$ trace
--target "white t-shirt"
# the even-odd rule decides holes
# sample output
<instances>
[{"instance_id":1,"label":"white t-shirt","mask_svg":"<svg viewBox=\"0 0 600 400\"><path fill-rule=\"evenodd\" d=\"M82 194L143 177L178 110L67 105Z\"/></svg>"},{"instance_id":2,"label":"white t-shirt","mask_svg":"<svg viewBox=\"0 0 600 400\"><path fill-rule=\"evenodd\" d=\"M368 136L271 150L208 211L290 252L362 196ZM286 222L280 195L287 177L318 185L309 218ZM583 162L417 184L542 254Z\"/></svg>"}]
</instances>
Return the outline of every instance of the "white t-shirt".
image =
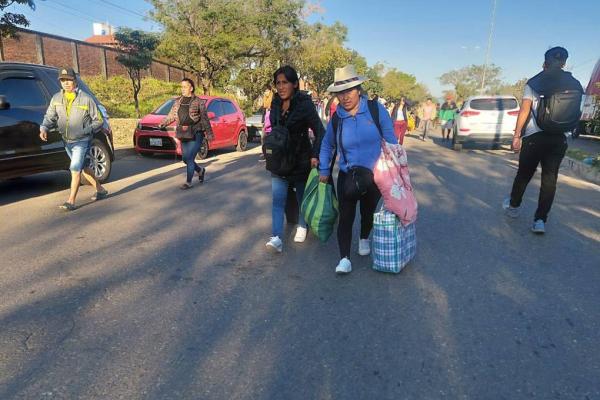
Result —
<instances>
[{"instance_id":1,"label":"white t-shirt","mask_svg":"<svg viewBox=\"0 0 600 400\"><path fill-rule=\"evenodd\" d=\"M399 107L397 111L396 121L404 121L404 115L403 111L401 107Z\"/></svg>"},{"instance_id":2,"label":"white t-shirt","mask_svg":"<svg viewBox=\"0 0 600 400\"><path fill-rule=\"evenodd\" d=\"M522 133L522 137L526 137L538 132L542 131L537 124L535 117L533 113L535 109L536 111L540 100L540 95L528 85L526 85L524 91L523 100L528 99L532 101L531 112L530 110L531 116L529 120ZM568 137L570 132L565 132L565 136Z\"/></svg>"}]
</instances>

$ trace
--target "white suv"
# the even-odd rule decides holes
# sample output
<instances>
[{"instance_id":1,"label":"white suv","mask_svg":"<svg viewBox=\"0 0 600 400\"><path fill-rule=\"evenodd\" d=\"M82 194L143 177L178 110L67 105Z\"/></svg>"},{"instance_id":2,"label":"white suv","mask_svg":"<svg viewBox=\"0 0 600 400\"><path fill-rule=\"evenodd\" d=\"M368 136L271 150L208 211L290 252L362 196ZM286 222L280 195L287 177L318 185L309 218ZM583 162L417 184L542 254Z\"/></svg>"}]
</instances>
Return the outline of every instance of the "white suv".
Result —
<instances>
[{"instance_id":1,"label":"white suv","mask_svg":"<svg viewBox=\"0 0 600 400\"><path fill-rule=\"evenodd\" d=\"M517 99L512 96L472 96L466 100L456 117L455 121L452 141L454 150L461 150L463 142L483 142L496 144L507 143L511 143L516 125L517 117L519 113L519 105Z\"/></svg>"}]
</instances>

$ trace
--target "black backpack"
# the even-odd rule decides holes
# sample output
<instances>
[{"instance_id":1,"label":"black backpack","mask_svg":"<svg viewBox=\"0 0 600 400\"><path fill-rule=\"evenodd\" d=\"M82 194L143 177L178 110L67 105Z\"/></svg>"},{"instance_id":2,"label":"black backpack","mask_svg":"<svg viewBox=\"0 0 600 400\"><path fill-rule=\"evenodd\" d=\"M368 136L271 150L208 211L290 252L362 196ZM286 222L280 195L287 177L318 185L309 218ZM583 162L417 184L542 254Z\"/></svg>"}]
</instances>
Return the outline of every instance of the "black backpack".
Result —
<instances>
[{"instance_id":1,"label":"black backpack","mask_svg":"<svg viewBox=\"0 0 600 400\"><path fill-rule=\"evenodd\" d=\"M528 85L539 94L540 99L536 108L532 113L539 128L544 132L552 134L562 134L576 128L581 116L581 105L583 90L580 83L569 73L559 70L551 70L549 71L544 71L528 81Z\"/></svg>"},{"instance_id":2,"label":"black backpack","mask_svg":"<svg viewBox=\"0 0 600 400\"><path fill-rule=\"evenodd\" d=\"M295 147L290 137L290 133L288 127L280 124L280 115L276 115L276 119L275 124L272 128L271 132L265 137L264 142L266 165L266 169L276 175L283 176L289 175L293 170L296 162L295 151ZM287 120L290 120L289 115Z\"/></svg>"}]
</instances>

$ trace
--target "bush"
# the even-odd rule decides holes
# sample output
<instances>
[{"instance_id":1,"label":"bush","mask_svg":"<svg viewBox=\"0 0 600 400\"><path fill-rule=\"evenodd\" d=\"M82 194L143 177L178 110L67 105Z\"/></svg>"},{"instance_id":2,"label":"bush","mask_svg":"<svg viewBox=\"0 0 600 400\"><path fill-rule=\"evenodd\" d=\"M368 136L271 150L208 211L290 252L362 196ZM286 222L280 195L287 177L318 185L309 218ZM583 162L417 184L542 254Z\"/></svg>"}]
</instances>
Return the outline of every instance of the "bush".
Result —
<instances>
[{"instance_id":1,"label":"bush","mask_svg":"<svg viewBox=\"0 0 600 400\"><path fill-rule=\"evenodd\" d=\"M131 82L127 77L121 76L116 76L105 79L101 76L95 77L88 77L84 79L86 83L100 101L107 109L109 116L113 118L136 118L135 108L133 100L133 91ZM139 101L140 111L142 115L148 114L155 109L170 97L180 93L180 82L167 82L153 78L144 78L142 81L142 86L139 96Z\"/></svg>"},{"instance_id":2,"label":"bush","mask_svg":"<svg viewBox=\"0 0 600 400\"><path fill-rule=\"evenodd\" d=\"M107 109L108 113L111 118L137 118L133 98L133 91L130 79L124 76L115 76L105 79L101 76L87 77L84 80L100 101ZM141 116L146 115L154 110L170 97L180 94L180 82L168 82L149 77L142 79L142 85L141 90L138 96ZM230 93L223 92L217 89L212 91L211 95L232 99L237 102L241 109L246 112L245 106L246 102L241 102L236 96ZM197 86L196 90L199 95L202 91Z\"/></svg>"}]
</instances>

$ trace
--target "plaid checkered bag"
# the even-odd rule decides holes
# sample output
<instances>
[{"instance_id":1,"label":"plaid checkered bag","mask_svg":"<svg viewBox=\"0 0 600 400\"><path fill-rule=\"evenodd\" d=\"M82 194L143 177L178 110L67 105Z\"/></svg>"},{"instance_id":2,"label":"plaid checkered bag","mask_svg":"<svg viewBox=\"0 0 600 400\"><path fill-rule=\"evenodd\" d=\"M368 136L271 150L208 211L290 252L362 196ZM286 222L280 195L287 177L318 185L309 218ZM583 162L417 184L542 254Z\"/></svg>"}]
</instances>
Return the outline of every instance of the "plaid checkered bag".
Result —
<instances>
[{"instance_id":1,"label":"plaid checkered bag","mask_svg":"<svg viewBox=\"0 0 600 400\"><path fill-rule=\"evenodd\" d=\"M403 227L398 217L393 213L382 208L379 212L374 213L373 244L372 248L373 264L372 269L382 272L398 273L416 256L416 243L417 245L415 222Z\"/></svg>"}]
</instances>

